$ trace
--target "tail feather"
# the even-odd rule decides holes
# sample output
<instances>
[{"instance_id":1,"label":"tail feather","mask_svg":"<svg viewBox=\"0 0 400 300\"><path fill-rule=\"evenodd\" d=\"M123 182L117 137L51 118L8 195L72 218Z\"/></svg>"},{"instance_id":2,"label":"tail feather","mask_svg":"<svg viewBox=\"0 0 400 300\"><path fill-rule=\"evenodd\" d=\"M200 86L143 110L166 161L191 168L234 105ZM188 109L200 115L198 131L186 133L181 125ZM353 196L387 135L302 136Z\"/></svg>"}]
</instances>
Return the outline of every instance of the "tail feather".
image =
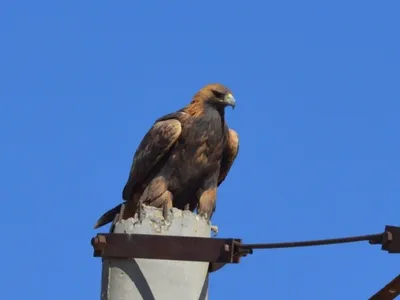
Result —
<instances>
[{"instance_id":1,"label":"tail feather","mask_svg":"<svg viewBox=\"0 0 400 300\"><path fill-rule=\"evenodd\" d=\"M119 214L121 209L122 203L111 209L102 215L97 221L94 227L94 229L96 229L105 225L113 221L116 215Z\"/></svg>"}]
</instances>

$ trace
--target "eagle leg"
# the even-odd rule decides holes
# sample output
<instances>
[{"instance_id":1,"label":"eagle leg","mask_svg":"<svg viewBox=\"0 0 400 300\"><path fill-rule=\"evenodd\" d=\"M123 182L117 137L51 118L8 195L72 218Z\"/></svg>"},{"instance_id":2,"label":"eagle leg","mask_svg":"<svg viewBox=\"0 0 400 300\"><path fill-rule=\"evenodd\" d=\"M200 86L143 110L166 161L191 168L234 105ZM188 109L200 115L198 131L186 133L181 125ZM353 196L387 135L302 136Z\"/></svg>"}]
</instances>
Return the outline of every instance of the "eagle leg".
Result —
<instances>
[{"instance_id":1,"label":"eagle leg","mask_svg":"<svg viewBox=\"0 0 400 300\"><path fill-rule=\"evenodd\" d=\"M199 199L198 214L203 217L207 220L210 221L215 208L216 200L216 188L214 187L203 191Z\"/></svg>"}]
</instances>

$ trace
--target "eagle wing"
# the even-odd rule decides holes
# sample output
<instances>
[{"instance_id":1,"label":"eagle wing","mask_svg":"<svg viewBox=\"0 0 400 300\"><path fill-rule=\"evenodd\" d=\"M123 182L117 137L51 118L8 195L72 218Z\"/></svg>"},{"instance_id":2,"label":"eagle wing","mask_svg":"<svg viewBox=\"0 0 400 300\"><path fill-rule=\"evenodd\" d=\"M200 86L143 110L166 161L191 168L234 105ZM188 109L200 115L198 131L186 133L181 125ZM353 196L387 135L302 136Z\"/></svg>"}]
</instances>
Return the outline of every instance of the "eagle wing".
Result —
<instances>
[{"instance_id":1,"label":"eagle wing","mask_svg":"<svg viewBox=\"0 0 400 300\"><path fill-rule=\"evenodd\" d=\"M123 190L123 199L132 205L132 197L135 189L138 185L141 186L149 175L160 161L168 152L178 139L182 131L182 126L180 121L176 119L180 114L169 114L157 120L152 127L143 138L136 151L133 160L128 180ZM97 221L94 228L98 228L113 221L116 215L120 213L122 204L119 204L102 215Z\"/></svg>"},{"instance_id":2,"label":"eagle wing","mask_svg":"<svg viewBox=\"0 0 400 300\"><path fill-rule=\"evenodd\" d=\"M218 180L218 186L223 182L228 174L231 167L232 167L233 163L236 158L239 151L239 137L236 131L229 129L228 132L228 137L226 146L223 152L223 154L220 165L220 172Z\"/></svg>"},{"instance_id":3,"label":"eagle wing","mask_svg":"<svg viewBox=\"0 0 400 300\"><path fill-rule=\"evenodd\" d=\"M165 156L178 139L181 134L182 130L181 122L176 119L161 118L155 122L151 129L145 135L135 152L128 180L123 190L123 200L131 200L133 190L137 184L142 184L146 178L159 161Z\"/></svg>"}]
</instances>

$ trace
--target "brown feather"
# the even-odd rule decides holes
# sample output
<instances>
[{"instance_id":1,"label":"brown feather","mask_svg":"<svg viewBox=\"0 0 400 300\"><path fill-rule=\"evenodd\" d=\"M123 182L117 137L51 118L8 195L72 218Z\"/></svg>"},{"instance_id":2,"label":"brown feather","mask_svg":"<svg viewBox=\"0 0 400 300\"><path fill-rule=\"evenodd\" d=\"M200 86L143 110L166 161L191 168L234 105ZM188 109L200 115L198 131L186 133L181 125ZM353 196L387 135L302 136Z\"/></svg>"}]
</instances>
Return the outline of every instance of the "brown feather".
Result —
<instances>
[{"instance_id":1,"label":"brown feather","mask_svg":"<svg viewBox=\"0 0 400 300\"><path fill-rule=\"evenodd\" d=\"M170 149L178 139L182 131L181 123L175 119L170 119L156 122L144 137L135 153L131 167L128 180L123 190L123 199L126 200L125 207L122 218L126 219L135 215L138 205L142 202L159 203L155 200L165 192L166 187L161 193L159 185L154 184L151 186L156 186L155 192L152 188L150 196L149 185L153 173L157 171L157 166L162 159L166 156ZM118 205L101 216L95 225L95 229L111 222L119 211L122 205ZM147 199L142 195L147 191Z\"/></svg>"},{"instance_id":2,"label":"brown feather","mask_svg":"<svg viewBox=\"0 0 400 300\"><path fill-rule=\"evenodd\" d=\"M194 117L199 117L203 115L204 113L204 105L203 100L199 94L196 94L194 98L190 104L184 108L184 111L188 113L190 115Z\"/></svg>"},{"instance_id":3,"label":"brown feather","mask_svg":"<svg viewBox=\"0 0 400 300\"><path fill-rule=\"evenodd\" d=\"M202 192L200 197L199 198L199 209L198 207L199 214L201 214L205 215L209 218L211 218L215 208L215 204L217 195L217 187L212 187Z\"/></svg>"},{"instance_id":4,"label":"brown feather","mask_svg":"<svg viewBox=\"0 0 400 300\"><path fill-rule=\"evenodd\" d=\"M218 186L224 181L230 170L238 154L239 150L239 137L237 133L237 132L232 129L229 129L229 134L228 141L224 150L223 156L221 161L221 165L219 177L218 182Z\"/></svg>"}]
</instances>

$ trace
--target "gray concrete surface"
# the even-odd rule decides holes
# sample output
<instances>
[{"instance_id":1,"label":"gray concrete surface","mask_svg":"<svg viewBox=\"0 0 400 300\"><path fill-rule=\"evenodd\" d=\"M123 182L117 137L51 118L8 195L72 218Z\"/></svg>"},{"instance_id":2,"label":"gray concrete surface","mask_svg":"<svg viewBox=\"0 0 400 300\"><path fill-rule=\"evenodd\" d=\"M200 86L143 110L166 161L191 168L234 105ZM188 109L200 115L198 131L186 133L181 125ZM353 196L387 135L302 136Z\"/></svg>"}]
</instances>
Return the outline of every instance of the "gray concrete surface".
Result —
<instances>
[{"instance_id":1,"label":"gray concrete surface","mask_svg":"<svg viewBox=\"0 0 400 300\"><path fill-rule=\"evenodd\" d=\"M137 300L141 299L148 300L208 300L208 263L165 260L137 259L118 260L114 259L109 260L103 259L101 300ZM210 226L207 221L193 213L179 210L174 208L171 213L170 223L166 223L162 217L161 210L150 207L145 207L145 217L141 224L137 219L130 218L117 223L114 229L114 233L127 233L186 236L210 237Z\"/></svg>"}]
</instances>

